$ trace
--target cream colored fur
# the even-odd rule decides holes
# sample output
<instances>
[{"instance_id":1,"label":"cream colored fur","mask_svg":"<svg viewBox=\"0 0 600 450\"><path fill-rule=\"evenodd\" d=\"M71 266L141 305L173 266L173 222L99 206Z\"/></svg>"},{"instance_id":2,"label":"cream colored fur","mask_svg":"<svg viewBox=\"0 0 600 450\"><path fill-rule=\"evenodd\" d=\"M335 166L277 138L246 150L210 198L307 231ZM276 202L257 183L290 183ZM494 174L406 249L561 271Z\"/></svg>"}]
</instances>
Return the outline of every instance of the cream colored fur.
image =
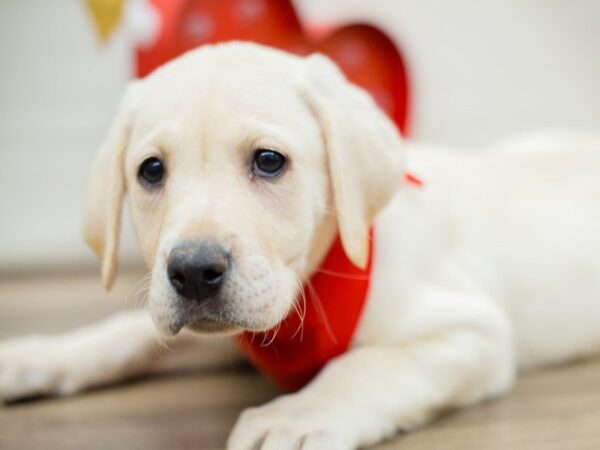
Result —
<instances>
[{"instance_id":1,"label":"cream colored fur","mask_svg":"<svg viewBox=\"0 0 600 450\"><path fill-rule=\"evenodd\" d=\"M295 308L299 284L316 269L338 229L350 260L362 266L366 260L368 226L375 220L376 234L372 288L350 352L334 360L304 389L243 413L229 438L228 449L349 449L376 443L400 430L409 430L428 422L439 410L466 405L509 391L517 370L580 357L600 351L600 136L546 135L521 139L472 153L406 143L364 92L346 82L334 65L322 56L300 58L250 44L232 43L192 51L130 87L94 169L85 219L86 239L102 259L103 280L108 287L114 281L122 202L127 195L140 244L153 273L149 305L155 325L164 334L175 334L184 326L209 333L270 329ZM145 313L139 310L63 336L14 339L0 344L0 397L12 399L37 393L66 394L142 372L154 364L160 342ZM235 289L226 288L222 301L193 313L183 312L166 275L166 256L179 241L215 237L233 253ZM290 165L276 181L267 181L251 176L251 153L262 146L286 153ZM167 165L165 187L151 193L140 185L136 176L140 163L149 156L161 156ZM426 183L420 188L402 184L405 165ZM230 352L211 352L210 364L223 364Z\"/></svg>"}]
</instances>

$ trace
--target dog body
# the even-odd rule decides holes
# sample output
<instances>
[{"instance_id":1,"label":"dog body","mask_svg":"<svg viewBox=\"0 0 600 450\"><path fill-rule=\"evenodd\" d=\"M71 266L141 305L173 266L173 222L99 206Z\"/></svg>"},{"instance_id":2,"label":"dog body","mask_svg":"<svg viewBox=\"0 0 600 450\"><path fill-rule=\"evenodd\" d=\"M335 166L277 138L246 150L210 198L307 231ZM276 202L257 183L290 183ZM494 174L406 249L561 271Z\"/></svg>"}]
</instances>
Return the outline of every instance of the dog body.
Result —
<instances>
[{"instance_id":1,"label":"dog body","mask_svg":"<svg viewBox=\"0 0 600 450\"><path fill-rule=\"evenodd\" d=\"M344 449L373 444L398 431L420 426L442 409L469 404L509 390L517 370L587 355L600 349L600 138L592 136L546 136L524 139L472 154L405 143L365 93L347 83L336 68L321 56L300 58L248 44L233 43L191 52L130 88L94 170L85 226L87 240L103 260L103 278L108 286L114 279L121 205L126 190L137 233L148 264L153 269L149 306L158 329L171 336L185 327L205 333L272 330L287 314L301 313L299 284L313 273L338 232L348 257L358 266L366 265L369 226L375 221L374 264L369 295L349 352L331 361L305 389L243 413L228 442L229 449L263 448ZM136 311L64 336L12 340L0 346L0 395L8 399L36 393L69 393L146 370L156 359L157 338L147 325L145 313ZM425 182L421 188L400 183L406 167ZM219 350L209 358L211 364L222 364Z\"/></svg>"},{"instance_id":2,"label":"dog body","mask_svg":"<svg viewBox=\"0 0 600 450\"><path fill-rule=\"evenodd\" d=\"M424 187L400 190L376 221L378 234L373 286L366 313L357 337L360 342L378 342L378 336L394 336L411 327L396 322L406 316L407 303L417 298L416 293L428 285L477 295L498 310L509 324L515 364L522 369L587 354L600 346L600 330L598 326L600 289L600 239L596 230L600 224L600 212L596 206L600 197L600 169L599 138L595 136L545 134L514 139L474 154L468 152L409 143L408 167L426 182ZM386 329L386 317L394 322ZM398 296L389 297L388 292L399 292Z\"/></svg>"}]
</instances>

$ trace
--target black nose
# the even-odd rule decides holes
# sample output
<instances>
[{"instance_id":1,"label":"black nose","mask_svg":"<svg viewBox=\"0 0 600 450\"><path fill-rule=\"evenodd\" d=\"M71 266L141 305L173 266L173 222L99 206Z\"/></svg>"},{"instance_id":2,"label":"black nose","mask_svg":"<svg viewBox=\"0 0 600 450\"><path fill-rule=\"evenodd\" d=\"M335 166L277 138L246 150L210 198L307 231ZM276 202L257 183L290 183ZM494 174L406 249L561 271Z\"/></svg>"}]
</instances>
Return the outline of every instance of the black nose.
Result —
<instances>
[{"instance_id":1,"label":"black nose","mask_svg":"<svg viewBox=\"0 0 600 450\"><path fill-rule=\"evenodd\" d=\"M200 302L216 296L224 280L229 264L229 255L217 241L213 238L200 241L187 241L176 246L171 252L168 258L167 271L170 283L181 296L187 299Z\"/></svg>"}]
</instances>

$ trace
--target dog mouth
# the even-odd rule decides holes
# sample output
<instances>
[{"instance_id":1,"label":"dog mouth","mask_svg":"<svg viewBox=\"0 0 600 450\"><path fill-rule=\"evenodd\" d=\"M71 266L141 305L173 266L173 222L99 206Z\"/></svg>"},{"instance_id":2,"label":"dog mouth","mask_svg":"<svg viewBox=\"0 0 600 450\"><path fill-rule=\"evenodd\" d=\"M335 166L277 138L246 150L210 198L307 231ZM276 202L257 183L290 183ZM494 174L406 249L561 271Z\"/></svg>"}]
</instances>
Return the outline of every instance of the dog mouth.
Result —
<instances>
[{"instance_id":1,"label":"dog mouth","mask_svg":"<svg viewBox=\"0 0 600 450\"><path fill-rule=\"evenodd\" d=\"M217 320L207 319L201 319L188 323L185 327L193 331L201 333L222 334L236 334L244 330L238 324L225 322Z\"/></svg>"},{"instance_id":2,"label":"dog mouth","mask_svg":"<svg viewBox=\"0 0 600 450\"><path fill-rule=\"evenodd\" d=\"M207 315L200 316L183 312L172 317L166 321L162 321L158 328L165 334L171 336L177 335L182 329L186 328L197 333L216 334L235 334L244 330L243 325L234 320L228 320L221 317L214 317Z\"/></svg>"},{"instance_id":3,"label":"dog mouth","mask_svg":"<svg viewBox=\"0 0 600 450\"><path fill-rule=\"evenodd\" d=\"M235 335L246 331L255 332L262 332L272 328L275 325L269 321L264 321L260 314L256 315L247 316L227 310L209 311L204 311L200 312L196 310L190 311L189 307L181 309L177 309L166 315L153 315L155 324L159 332L165 336L174 336L181 332L184 328L194 332L202 334L223 335ZM283 318L276 321L280 322Z\"/></svg>"}]
</instances>

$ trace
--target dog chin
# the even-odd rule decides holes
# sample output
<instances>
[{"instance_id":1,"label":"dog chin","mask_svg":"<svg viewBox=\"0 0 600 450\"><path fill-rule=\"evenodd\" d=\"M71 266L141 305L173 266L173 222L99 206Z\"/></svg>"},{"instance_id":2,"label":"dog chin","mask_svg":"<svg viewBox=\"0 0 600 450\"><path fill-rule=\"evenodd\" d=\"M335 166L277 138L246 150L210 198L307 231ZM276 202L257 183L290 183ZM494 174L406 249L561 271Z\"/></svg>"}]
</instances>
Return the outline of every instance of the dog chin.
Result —
<instances>
[{"instance_id":1,"label":"dog chin","mask_svg":"<svg viewBox=\"0 0 600 450\"><path fill-rule=\"evenodd\" d=\"M236 324L219 321L208 319L199 319L201 320L194 321L184 326L188 329L198 333L203 333L225 335L233 335L243 331L243 328Z\"/></svg>"},{"instance_id":2,"label":"dog chin","mask_svg":"<svg viewBox=\"0 0 600 450\"><path fill-rule=\"evenodd\" d=\"M154 318L155 326L160 334L166 337L176 336L184 328L197 333L211 334L230 335L236 334L243 331L243 327L237 324L210 318L202 318L186 317L183 315L175 315L168 318Z\"/></svg>"},{"instance_id":3,"label":"dog chin","mask_svg":"<svg viewBox=\"0 0 600 450\"><path fill-rule=\"evenodd\" d=\"M233 335L241 333L245 331L252 332L264 332L272 329L279 324L282 319L271 322L267 322L251 320L246 320L229 318L227 319L220 318L216 319L210 318L202 318L189 321L184 327L194 332L210 334Z\"/></svg>"}]
</instances>

